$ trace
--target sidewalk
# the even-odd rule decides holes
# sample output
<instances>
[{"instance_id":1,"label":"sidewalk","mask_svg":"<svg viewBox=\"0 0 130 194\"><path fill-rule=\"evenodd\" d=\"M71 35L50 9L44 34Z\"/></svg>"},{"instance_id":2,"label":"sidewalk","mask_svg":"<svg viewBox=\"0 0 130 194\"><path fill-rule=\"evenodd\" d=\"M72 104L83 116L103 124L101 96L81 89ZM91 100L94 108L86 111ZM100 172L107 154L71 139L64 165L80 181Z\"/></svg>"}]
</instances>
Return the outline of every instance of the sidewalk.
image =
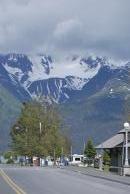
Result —
<instances>
[{"instance_id":1,"label":"sidewalk","mask_svg":"<svg viewBox=\"0 0 130 194\"><path fill-rule=\"evenodd\" d=\"M77 172L85 175L97 178L99 178L111 181L114 182L112 181L123 184L128 185L130 186L130 177L125 176L121 176L114 174L110 172L107 172L101 171L98 169L87 167L82 167L68 166L70 167L65 168L71 171Z\"/></svg>"}]
</instances>

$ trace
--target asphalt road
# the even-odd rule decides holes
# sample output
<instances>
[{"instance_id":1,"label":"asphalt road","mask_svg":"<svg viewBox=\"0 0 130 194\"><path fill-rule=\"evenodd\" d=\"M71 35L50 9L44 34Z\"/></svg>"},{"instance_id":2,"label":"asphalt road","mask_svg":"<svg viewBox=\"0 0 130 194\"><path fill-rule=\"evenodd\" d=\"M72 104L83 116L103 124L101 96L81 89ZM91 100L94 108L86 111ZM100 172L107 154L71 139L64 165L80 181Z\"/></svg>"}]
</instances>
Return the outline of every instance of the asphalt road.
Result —
<instances>
[{"instance_id":1,"label":"asphalt road","mask_svg":"<svg viewBox=\"0 0 130 194\"><path fill-rule=\"evenodd\" d=\"M126 194L130 193L130 186L119 183L114 182L81 174L77 172L73 172L65 169L47 168L14 168L16 167L9 168L7 167L2 170L0 177L0 194L16 194L14 193L21 194L74 194Z\"/></svg>"},{"instance_id":2,"label":"asphalt road","mask_svg":"<svg viewBox=\"0 0 130 194\"><path fill-rule=\"evenodd\" d=\"M13 188L12 190L11 188L6 182L0 174L0 194L5 194L3 193L8 194L14 194Z\"/></svg>"}]
</instances>

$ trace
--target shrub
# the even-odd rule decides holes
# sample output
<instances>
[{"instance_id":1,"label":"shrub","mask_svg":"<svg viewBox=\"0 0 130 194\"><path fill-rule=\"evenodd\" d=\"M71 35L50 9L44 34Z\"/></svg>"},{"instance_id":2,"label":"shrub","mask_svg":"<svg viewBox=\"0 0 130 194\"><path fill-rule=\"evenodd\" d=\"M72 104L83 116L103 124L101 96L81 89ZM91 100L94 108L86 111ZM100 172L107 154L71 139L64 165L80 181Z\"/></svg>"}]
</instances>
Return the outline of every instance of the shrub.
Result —
<instances>
[{"instance_id":1,"label":"shrub","mask_svg":"<svg viewBox=\"0 0 130 194\"><path fill-rule=\"evenodd\" d=\"M14 164L14 160L10 158L11 159L8 159L6 163L9 164Z\"/></svg>"}]
</instances>

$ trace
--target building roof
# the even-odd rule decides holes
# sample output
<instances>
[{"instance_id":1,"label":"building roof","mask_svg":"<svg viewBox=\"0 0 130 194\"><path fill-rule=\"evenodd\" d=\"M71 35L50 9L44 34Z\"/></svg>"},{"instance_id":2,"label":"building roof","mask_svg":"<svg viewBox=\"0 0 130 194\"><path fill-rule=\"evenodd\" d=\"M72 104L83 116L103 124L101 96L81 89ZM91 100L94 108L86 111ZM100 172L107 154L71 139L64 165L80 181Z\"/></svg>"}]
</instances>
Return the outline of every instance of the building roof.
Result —
<instances>
[{"instance_id":1,"label":"building roof","mask_svg":"<svg viewBox=\"0 0 130 194\"><path fill-rule=\"evenodd\" d=\"M118 134L121 133L125 133L125 129L123 129L119 131ZM128 132L130 132L130 129L128 129Z\"/></svg>"},{"instance_id":2,"label":"building roof","mask_svg":"<svg viewBox=\"0 0 130 194\"><path fill-rule=\"evenodd\" d=\"M117 134L105 141L97 146L95 147L98 149L107 148L105 149L109 148L113 148L120 144L124 141L124 136L121 132L121 134Z\"/></svg>"},{"instance_id":3,"label":"building roof","mask_svg":"<svg viewBox=\"0 0 130 194\"><path fill-rule=\"evenodd\" d=\"M83 157L85 155L78 154L74 154L71 156L76 157Z\"/></svg>"},{"instance_id":4,"label":"building roof","mask_svg":"<svg viewBox=\"0 0 130 194\"><path fill-rule=\"evenodd\" d=\"M125 129L120 130L116 135L115 135L108 139L102 143L96 146L96 149L100 149L104 148L105 149L110 148L108 149L116 147L120 144L124 142L124 139ZM128 132L130 135L130 129L129 127ZM129 142L128 147L130 147L130 143Z\"/></svg>"}]
</instances>

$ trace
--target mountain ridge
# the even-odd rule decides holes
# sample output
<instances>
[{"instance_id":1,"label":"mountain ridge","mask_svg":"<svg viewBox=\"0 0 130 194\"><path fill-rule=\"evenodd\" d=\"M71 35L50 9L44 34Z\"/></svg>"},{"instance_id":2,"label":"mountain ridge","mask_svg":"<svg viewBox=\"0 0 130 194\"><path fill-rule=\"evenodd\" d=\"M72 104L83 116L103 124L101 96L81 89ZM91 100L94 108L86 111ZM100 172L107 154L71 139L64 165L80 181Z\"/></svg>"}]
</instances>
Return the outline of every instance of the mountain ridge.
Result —
<instances>
[{"instance_id":1,"label":"mountain ridge","mask_svg":"<svg viewBox=\"0 0 130 194\"><path fill-rule=\"evenodd\" d=\"M8 54L6 55L0 55L0 81L1 87L7 90L7 95L11 95L15 99L11 102L15 103L15 100L21 102L31 100L34 98L40 98L45 96L53 102L57 104L64 123L68 129L67 133L69 133L76 151L81 151L83 141L87 139L89 135L93 138L95 143L99 143L116 132L122 127L122 123L126 120L124 106L126 102L130 97L130 89L129 85L130 81L130 63L128 62L122 63L118 65L112 63L104 57L89 56L85 58L86 57L73 56L62 61L57 61L50 56L43 55L30 57L30 56L19 54ZM2 128L9 134L9 129L11 125ZM12 112L17 119L20 109L17 111ZM8 116L8 112L4 117ZM16 122L14 118L12 122ZM12 106L8 103L9 106Z\"/></svg>"},{"instance_id":2,"label":"mountain ridge","mask_svg":"<svg viewBox=\"0 0 130 194\"><path fill-rule=\"evenodd\" d=\"M24 96L26 96L25 100L28 99L39 96L51 96L55 103L61 103L71 98L70 92L80 91L86 86L87 88L88 83L103 69L109 68L111 70L110 73L116 69L121 69L125 67L125 64L119 68L110 63L105 57L90 56L86 58L84 57L72 57L62 62L57 62L49 56L45 55L31 56L20 54L9 54L5 55L0 55L0 66L1 80L2 84L10 89L9 85L12 83L13 88L16 87L16 91L22 96L24 101ZM8 86L6 86L6 82L8 82ZM51 86L53 82L53 87ZM126 64L129 66L129 63Z\"/></svg>"}]
</instances>

